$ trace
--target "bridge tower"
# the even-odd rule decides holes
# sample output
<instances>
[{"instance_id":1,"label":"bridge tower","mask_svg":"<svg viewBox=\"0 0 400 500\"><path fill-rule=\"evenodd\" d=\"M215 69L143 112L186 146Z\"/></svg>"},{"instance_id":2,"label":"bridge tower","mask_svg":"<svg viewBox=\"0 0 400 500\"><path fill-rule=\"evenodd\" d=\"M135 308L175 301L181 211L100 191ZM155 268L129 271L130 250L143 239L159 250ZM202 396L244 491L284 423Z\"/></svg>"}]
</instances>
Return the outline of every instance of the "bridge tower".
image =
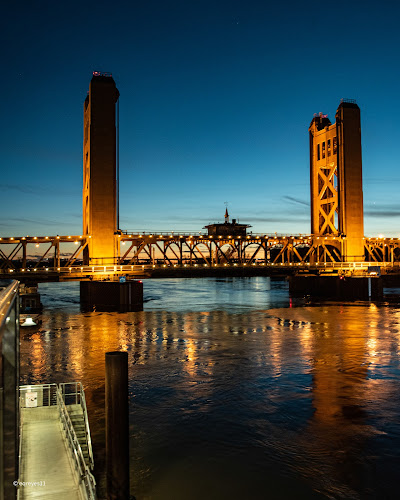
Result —
<instances>
[{"instance_id":1,"label":"bridge tower","mask_svg":"<svg viewBox=\"0 0 400 500\"><path fill-rule=\"evenodd\" d=\"M360 109L354 100L342 100L337 110L334 125L324 114L315 115L309 127L310 147L311 224L311 233L317 237L324 236L333 237L340 236L342 240L341 253L343 261L364 261L364 241L362 171Z\"/></svg>"},{"instance_id":2,"label":"bridge tower","mask_svg":"<svg viewBox=\"0 0 400 500\"><path fill-rule=\"evenodd\" d=\"M88 245L85 249L84 258L84 264L90 265L114 264L119 254L119 249L116 236L118 220L117 221L118 203L117 168L117 143L116 110L119 94L114 81L110 74L94 72L84 104L83 176L83 233L90 236Z\"/></svg>"}]
</instances>

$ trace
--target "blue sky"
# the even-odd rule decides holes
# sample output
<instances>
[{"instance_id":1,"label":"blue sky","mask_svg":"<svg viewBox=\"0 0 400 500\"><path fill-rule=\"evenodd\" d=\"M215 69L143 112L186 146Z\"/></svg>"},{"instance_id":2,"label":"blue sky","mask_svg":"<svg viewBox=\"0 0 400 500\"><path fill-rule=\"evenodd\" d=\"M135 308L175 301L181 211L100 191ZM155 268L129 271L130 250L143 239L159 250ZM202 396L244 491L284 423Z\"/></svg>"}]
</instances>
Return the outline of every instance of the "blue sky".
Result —
<instances>
[{"instance_id":1,"label":"blue sky","mask_svg":"<svg viewBox=\"0 0 400 500\"><path fill-rule=\"evenodd\" d=\"M261 1L210 0L119 2L14 2L2 8L1 44L7 48L3 57L2 100L0 235L81 234L82 152L83 105L93 70L112 72L120 93L120 228L131 230L199 230L211 221L223 220L226 201L231 215L253 226L253 232L304 233L310 232L308 127L314 113L327 113L332 121L341 97L356 99L361 109L365 234L400 236L400 173L397 149L399 133L400 31L398 27L400 8L397 2L340 1L328 6L320 2L286 2L275 5Z\"/></svg>"}]
</instances>

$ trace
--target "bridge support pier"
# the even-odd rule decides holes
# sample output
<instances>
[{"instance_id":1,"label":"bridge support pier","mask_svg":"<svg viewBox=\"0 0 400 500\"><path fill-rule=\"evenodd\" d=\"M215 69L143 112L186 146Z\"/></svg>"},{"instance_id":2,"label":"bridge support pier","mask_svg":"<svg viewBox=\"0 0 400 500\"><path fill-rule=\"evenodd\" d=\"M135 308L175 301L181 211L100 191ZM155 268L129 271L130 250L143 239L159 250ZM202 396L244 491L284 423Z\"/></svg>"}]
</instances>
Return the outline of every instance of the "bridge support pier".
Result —
<instances>
[{"instance_id":1,"label":"bridge support pier","mask_svg":"<svg viewBox=\"0 0 400 500\"><path fill-rule=\"evenodd\" d=\"M92 311L118 311L122 312L129 311L143 311L143 283L140 281L128 281L124 282L114 281L80 281L80 296L81 306L83 310Z\"/></svg>"},{"instance_id":2,"label":"bridge support pier","mask_svg":"<svg viewBox=\"0 0 400 500\"><path fill-rule=\"evenodd\" d=\"M289 277L289 291L290 295L295 297L308 296L319 298L327 299L351 301L360 300L379 300L383 299L383 285L381 277L354 276L355 277L333 276L305 275L295 275Z\"/></svg>"}]
</instances>

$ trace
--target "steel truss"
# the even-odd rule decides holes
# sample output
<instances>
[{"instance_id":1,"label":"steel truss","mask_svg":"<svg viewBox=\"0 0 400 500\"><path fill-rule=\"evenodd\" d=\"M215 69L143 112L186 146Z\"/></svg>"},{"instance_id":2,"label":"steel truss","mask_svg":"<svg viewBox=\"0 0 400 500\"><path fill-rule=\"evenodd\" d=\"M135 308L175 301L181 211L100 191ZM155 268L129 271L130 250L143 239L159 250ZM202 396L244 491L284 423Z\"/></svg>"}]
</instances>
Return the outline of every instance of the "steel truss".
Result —
<instances>
[{"instance_id":1,"label":"steel truss","mask_svg":"<svg viewBox=\"0 0 400 500\"><path fill-rule=\"evenodd\" d=\"M290 235L275 235L253 234L241 237L214 237L203 234L123 234L114 235L119 240L120 254L115 260L114 265L132 265L161 264L166 267L189 265L216 266L225 264L230 265L250 265L255 263L299 265L342 262L341 258L344 238L340 236ZM87 247L90 236L86 235L76 236L60 236L20 237L0 238L0 273L29 268L51 268L56 271L62 269L82 266L82 252ZM382 238L364 238L365 254L365 262L392 263L400 262L400 238Z\"/></svg>"},{"instance_id":2,"label":"steel truss","mask_svg":"<svg viewBox=\"0 0 400 500\"><path fill-rule=\"evenodd\" d=\"M58 236L12 237L0 237L0 272L4 272L5 269L24 269L30 267L40 268L47 267L57 268L73 266L82 253L84 249L88 244L89 236ZM70 249L75 244L77 248Z\"/></svg>"},{"instance_id":3,"label":"steel truss","mask_svg":"<svg viewBox=\"0 0 400 500\"><path fill-rule=\"evenodd\" d=\"M162 234L126 234L118 235L122 245L130 244L126 250L124 246L117 264L128 264L133 265L153 263L162 263L167 266L188 264L192 265L196 264L209 266L221 264L249 265L256 261L274 264L297 264L341 262L345 237L330 235L325 236L307 235L272 235L254 234L243 237L227 237L209 236L204 234L180 235L166 233ZM400 238L364 238L365 256L365 262L400 262Z\"/></svg>"}]
</instances>

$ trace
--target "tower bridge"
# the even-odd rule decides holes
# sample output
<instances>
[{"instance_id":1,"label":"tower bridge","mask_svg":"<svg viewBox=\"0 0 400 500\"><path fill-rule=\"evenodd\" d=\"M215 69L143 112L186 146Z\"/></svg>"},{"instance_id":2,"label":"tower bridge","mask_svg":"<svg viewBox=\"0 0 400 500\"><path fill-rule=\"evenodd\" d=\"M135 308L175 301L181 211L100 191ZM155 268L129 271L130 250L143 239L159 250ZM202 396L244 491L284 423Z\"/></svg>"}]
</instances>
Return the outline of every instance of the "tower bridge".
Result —
<instances>
[{"instance_id":1,"label":"tower bridge","mask_svg":"<svg viewBox=\"0 0 400 500\"><path fill-rule=\"evenodd\" d=\"M11 274L19 279L34 275L39 279L86 279L94 275L121 274L150 275L155 272L201 268L207 268L207 272L249 267L272 270L277 267L288 272L292 269L363 269L375 263L387 272L398 272L400 261L400 238L369 238L364 236L360 110L355 101L342 98L337 110L334 124L323 114L314 115L309 128L310 156L311 233L287 235L248 233L245 225L226 219L224 224L206 225L207 232L182 233L178 231L155 232L150 231L130 233L119 228L118 187L119 172L118 159L118 106L119 92L111 75L95 72L89 86L89 91L84 103L83 149L83 226L81 235L0 236L0 276Z\"/></svg>"}]
</instances>

